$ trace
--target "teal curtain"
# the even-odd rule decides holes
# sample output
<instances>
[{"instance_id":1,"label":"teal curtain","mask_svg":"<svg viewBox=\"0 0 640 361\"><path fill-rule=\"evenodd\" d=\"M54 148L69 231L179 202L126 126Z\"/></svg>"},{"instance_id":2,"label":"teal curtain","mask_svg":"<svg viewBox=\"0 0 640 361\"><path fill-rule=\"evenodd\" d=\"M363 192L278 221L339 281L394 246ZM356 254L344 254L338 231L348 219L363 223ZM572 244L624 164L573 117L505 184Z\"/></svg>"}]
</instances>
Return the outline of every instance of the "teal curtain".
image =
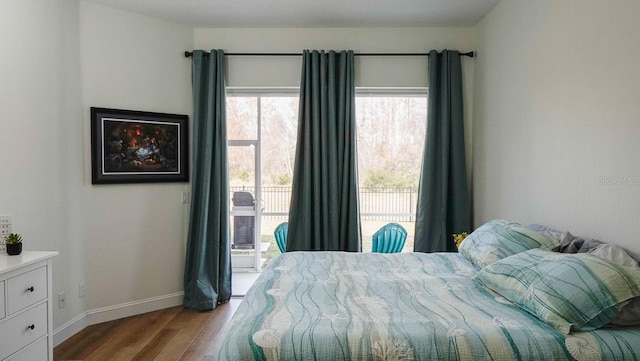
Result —
<instances>
[{"instance_id":1,"label":"teal curtain","mask_svg":"<svg viewBox=\"0 0 640 361\"><path fill-rule=\"evenodd\" d=\"M452 234L470 231L470 208L467 183L463 118L462 81L461 63L459 52L446 50L439 54L433 49L429 54L429 73L427 131L418 194L414 248L415 252L440 252L456 250Z\"/></svg>"},{"instance_id":2,"label":"teal curtain","mask_svg":"<svg viewBox=\"0 0 640 361\"><path fill-rule=\"evenodd\" d=\"M231 295L231 262L229 241L230 237L228 188L225 93L225 63L224 52L220 50L212 50L210 54L202 51L193 51L192 61L194 109L193 114L193 131L192 198L184 278L184 307L199 310L209 310L229 300Z\"/></svg>"},{"instance_id":3,"label":"teal curtain","mask_svg":"<svg viewBox=\"0 0 640 361\"><path fill-rule=\"evenodd\" d=\"M303 54L299 109L298 130L286 251L361 251L361 235L359 215L356 140L355 108L354 56L353 51L331 52L305 50Z\"/></svg>"}]
</instances>

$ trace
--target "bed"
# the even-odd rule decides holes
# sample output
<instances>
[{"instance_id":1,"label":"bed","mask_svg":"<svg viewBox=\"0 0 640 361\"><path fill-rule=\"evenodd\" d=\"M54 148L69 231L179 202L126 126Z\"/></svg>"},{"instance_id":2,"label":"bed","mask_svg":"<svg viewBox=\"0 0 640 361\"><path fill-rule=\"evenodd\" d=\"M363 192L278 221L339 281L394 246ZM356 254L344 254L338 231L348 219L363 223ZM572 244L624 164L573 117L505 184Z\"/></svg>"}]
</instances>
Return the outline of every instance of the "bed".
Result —
<instances>
[{"instance_id":1,"label":"bed","mask_svg":"<svg viewBox=\"0 0 640 361\"><path fill-rule=\"evenodd\" d=\"M528 301L542 300L545 309L561 297L541 285L539 294L531 293L530 280L524 281L529 287L517 292L518 285L529 276L519 273L532 264L543 264L534 272L549 274L544 267L564 263L563 254L550 251L559 248L560 241L536 232L532 233L511 222L493 221L481 227L463 242L459 253L399 253L395 254L324 252L291 252L280 255L269 265L248 292L231 321L218 355L219 360L572 360L635 360L640 358L640 326L611 327L612 319L640 294L640 270L638 277L626 267L614 267L594 256L586 256L590 267L621 271L629 289L611 291L607 298L614 304L606 307L596 300L606 310L593 317L589 313L590 305L575 301L574 309L555 311L548 317L523 303L519 296ZM561 274L559 280L550 281L543 276L539 281L560 292L571 287L559 282L565 282L566 274ZM586 318L586 322L574 321L568 325L554 318L554 312ZM614 278L606 278L603 285L590 279L585 281L600 290ZM570 258L567 268L576 268L576 259ZM512 273L518 274L512 279L503 279ZM593 302L591 293L585 302ZM568 298L581 298L572 293Z\"/></svg>"}]
</instances>

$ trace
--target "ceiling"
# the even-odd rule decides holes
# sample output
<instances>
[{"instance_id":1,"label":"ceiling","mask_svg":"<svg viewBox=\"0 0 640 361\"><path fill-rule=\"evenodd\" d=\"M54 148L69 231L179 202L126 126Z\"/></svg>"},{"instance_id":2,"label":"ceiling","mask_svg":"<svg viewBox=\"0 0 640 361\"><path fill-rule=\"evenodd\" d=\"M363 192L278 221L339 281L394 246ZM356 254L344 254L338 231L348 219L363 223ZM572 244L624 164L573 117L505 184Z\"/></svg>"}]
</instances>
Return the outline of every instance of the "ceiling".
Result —
<instances>
[{"instance_id":1,"label":"ceiling","mask_svg":"<svg viewBox=\"0 0 640 361\"><path fill-rule=\"evenodd\" d=\"M233 27L310 27L431 27L472 26L478 23L500 0L87 0L97 3L196 28Z\"/></svg>"}]
</instances>

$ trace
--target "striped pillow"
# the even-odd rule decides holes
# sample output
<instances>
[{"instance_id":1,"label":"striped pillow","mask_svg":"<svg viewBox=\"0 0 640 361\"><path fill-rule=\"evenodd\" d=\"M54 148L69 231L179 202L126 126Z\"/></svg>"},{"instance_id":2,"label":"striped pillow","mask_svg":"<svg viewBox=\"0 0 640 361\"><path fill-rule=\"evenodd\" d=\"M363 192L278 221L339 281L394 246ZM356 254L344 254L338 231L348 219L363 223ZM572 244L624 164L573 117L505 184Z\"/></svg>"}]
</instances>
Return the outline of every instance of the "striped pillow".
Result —
<instances>
[{"instance_id":1,"label":"striped pillow","mask_svg":"<svg viewBox=\"0 0 640 361\"><path fill-rule=\"evenodd\" d=\"M626 301L640 295L640 272L629 269L600 258L587 254L566 254L551 252L539 249L533 249L503 259L484 268L476 276L476 280L508 299L549 325L561 332L567 334L571 331L589 331L602 327L614 319Z\"/></svg>"},{"instance_id":2,"label":"striped pillow","mask_svg":"<svg viewBox=\"0 0 640 361\"><path fill-rule=\"evenodd\" d=\"M520 252L535 248L541 248L551 250L559 247L561 242L525 227L517 223L504 220L492 220L482 225L468 236L464 240L460 245L458 251L473 263L482 268L491 263Z\"/></svg>"}]
</instances>

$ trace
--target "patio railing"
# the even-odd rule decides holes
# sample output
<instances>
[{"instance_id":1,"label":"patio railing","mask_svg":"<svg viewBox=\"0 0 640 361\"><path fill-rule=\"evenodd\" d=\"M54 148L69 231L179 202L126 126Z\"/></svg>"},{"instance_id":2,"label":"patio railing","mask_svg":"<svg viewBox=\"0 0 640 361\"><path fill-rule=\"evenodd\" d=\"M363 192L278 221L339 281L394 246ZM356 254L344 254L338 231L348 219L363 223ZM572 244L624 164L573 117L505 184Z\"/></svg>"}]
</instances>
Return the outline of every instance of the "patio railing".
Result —
<instances>
[{"instance_id":1,"label":"patio railing","mask_svg":"<svg viewBox=\"0 0 640 361\"><path fill-rule=\"evenodd\" d=\"M415 220L415 215L417 196L417 191L411 188L385 188L373 189L360 187L359 192L360 196L359 200L362 220L394 221L399 222ZM280 218L287 215L290 204L291 194L291 187L283 186L269 186L261 188L262 194L261 194L263 210L262 215L269 218ZM232 198L234 192L241 191L246 191L255 194L254 187L230 187L230 193Z\"/></svg>"}]
</instances>

